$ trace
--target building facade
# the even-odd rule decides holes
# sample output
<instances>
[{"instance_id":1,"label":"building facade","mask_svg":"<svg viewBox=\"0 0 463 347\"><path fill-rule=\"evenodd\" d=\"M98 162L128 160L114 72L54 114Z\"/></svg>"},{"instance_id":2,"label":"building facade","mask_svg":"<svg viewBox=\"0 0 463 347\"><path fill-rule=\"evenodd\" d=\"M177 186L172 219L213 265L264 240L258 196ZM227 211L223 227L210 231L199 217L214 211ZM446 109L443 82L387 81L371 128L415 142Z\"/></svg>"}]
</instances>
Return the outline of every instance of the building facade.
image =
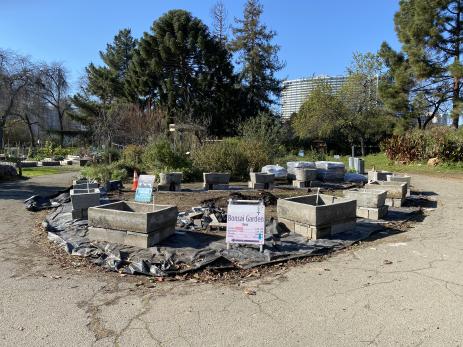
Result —
<instances>
[{"instance_id":1,"label":"building facade","mask_svg":"<svg viewBox=\"0 0 463 347\"><path fill-rule=\"evenodd\" d=\"M339 91L342 86L347 80L347 76L322 76L311 77L292 80L287 80L283 82L283 90L281 96L281 103L282 107L281 110L283 119L289 119L293 113L297 113L304 102L313 90L319 85L323 83L329 85L335 93Z\"/></svg>"}]
</instances>

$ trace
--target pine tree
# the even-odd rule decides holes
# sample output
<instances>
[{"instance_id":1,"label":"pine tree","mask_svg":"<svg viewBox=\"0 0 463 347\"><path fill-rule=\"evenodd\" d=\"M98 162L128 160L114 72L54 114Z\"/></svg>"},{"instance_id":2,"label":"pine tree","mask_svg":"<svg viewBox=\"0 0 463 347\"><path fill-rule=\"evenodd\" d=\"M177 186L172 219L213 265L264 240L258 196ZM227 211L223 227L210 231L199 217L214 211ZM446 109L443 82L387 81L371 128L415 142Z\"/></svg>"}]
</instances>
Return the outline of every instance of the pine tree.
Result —
<instances>
[{"instance_id":1,"label":"pine tree","mask_svg":"<svg viewBox=\"0 0 463 347\"><path fill-rule=\"evenodd\" d=\"M228 12L223 2L219 0L213 7L211 10L211 14L213 22L212 24L213 32L214 37L225 46L228 41L228 33L230 28L228 22L227 23Z\"/></svg>"},{"instance_id":2,"label":"pine tree","mask_svg":"<svg viewBox=\"0 0 463 347\"><path fill-rule=\"evenodd\" d=\"M463 37L462 15L463 11L463 0L400 0L400 10L395 14L395 24L398 37L402 45L402 50L406 55L412 72L423 87L425 94L431 94L438 90L446 95L442 102L451 102L453 126L457 129L461 108L461 92L463 73L463 68L460 59Z\"/></svg>"},{"instance_id":3,"label":"pine tree","mask_svg":"<svg viewBox=\"0 0 463 347\"><path fill-rule=\"evenodd\" d=\"M245 6L243 19L235 19L237 26L232 28L234 38L229 46L232 52L238 53L237 63L241 66L240 79L244 87L248 108L248 116L255 116L261 111L268 111L273 104L281 91L281 82L274 74L283 68L284 64L279 61L278 54L280 47L271 42L276 35L274 31L268 30L266 26L261 23L261 16L263 12L263 7L258 0L248 0Z\"/></svg>"},{"instance_id":4,"label":"pine tree","mask_svg":"<svg viewBox=\"0 0 463 347\"><path fill-rule=\"evenodd\" d=\"M230 124L236 113L235 107L236 93L234 86L235 80L229 54L221 43L213 38L208 29L199 19L192 16L189 12L181 10L171 10L154 22L150 33L145 32L139 43L138 49L130 66L129 77L130 84L135 88L141 101L148 105L156 105L166 110L169 122L185 123L201 125L209 129L209 133L218 134L230 129Z\"/></svg>"}]
</instances>

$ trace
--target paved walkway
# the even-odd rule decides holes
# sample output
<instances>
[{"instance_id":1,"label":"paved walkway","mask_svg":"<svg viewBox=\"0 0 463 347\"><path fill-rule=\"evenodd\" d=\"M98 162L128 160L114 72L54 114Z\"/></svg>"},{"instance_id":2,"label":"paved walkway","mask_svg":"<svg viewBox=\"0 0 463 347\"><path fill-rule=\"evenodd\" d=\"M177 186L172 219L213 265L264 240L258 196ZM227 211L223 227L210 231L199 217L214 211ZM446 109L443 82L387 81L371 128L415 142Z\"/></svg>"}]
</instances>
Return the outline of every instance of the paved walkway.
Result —
<instances>
[{"instance_id":1,"label":"paved walkway","mask_svg":"<svg viewBox=\"0 0 463 347\"><path fill-rule=\"evenodd\" d=\"M0 185L0 345L73 346L99 345L144 346L325 346L329 345L342 346L378 345L383 346L462 346L463 339L463 181L437 178L413 177L415 186L437 194L438 206L424 221L405 233L389 236L335 256L324 262L309 264L292 269L273 278L266 278L242 285L179 283L159 283L153 288L135 286L139 278L123 277L117 274L63 269L52 261L35 242L31 234L36 216L24 210L22 200L36 190L69 184L72 173L36 178L16 184ZM256 296L244 295L244 287L256 287Z\"/></svg>"}]
</instances>

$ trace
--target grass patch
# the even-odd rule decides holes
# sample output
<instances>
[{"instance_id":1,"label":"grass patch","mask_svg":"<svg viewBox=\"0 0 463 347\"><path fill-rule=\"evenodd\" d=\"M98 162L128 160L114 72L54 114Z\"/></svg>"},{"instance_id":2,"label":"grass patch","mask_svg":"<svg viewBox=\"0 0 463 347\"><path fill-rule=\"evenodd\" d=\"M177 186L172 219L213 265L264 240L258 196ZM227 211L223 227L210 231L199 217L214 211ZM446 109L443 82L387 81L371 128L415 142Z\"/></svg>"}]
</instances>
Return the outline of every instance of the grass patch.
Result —
<instances>
[{"instance_id":1,"label":"grass patch","mask_svg":"<svg viewBox=\"0 0 463 347\"><path fill-rule=\"evenodd\" d=\"M78 171L78 168L68 167L32 167L30 168L24 168L22 169L22 173L23 177L33 177L40 176L57 174L65 172L76 171Z\"/></svg>"}]
</instances>

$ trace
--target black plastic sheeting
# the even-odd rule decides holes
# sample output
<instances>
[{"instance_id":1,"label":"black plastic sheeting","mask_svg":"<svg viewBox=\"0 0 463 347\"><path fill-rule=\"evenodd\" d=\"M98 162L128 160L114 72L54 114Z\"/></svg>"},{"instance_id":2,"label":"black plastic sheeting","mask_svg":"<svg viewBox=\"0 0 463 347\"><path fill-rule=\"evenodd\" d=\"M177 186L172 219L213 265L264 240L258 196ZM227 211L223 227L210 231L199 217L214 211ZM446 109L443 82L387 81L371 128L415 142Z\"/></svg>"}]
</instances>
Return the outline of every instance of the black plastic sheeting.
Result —
<instances>
[{"instance_id":1,"label":"black plastic sheeting","mask_svg":"<svg viewBox=\"0 0 463 347\"><path fill-rule=\"evenodd\" d=\"M255 246L236 245L227 251L224 236L194 231L183 231L179 229L176 233L155 247L145 249L103 242L90 242L86 236L88 227L87 220L72 220L71 213L71 205L65 197L66 192L54 197L55 203L47 202L45 198L33 200L43 204L37 203L35 208L41 209L47 206L59 204L47 217L43 224L48 233L48 238L60 245L70 254L91 258L94 263L119 272L131 274L140 274L156 276L170 276L199 270L204 268L221 270L228 269L247 269L262 265L285 261L291 259L327 254L347 247L383 229L381 225L376 223L358 222L355 230L337 235L335 239L307 240L302 236L295 234L283 235L277 242L271 232L272 228L270 225L263 253ZM56 202L57 197L60 197L60 202Z\"/></svg>"}]
</instances>

